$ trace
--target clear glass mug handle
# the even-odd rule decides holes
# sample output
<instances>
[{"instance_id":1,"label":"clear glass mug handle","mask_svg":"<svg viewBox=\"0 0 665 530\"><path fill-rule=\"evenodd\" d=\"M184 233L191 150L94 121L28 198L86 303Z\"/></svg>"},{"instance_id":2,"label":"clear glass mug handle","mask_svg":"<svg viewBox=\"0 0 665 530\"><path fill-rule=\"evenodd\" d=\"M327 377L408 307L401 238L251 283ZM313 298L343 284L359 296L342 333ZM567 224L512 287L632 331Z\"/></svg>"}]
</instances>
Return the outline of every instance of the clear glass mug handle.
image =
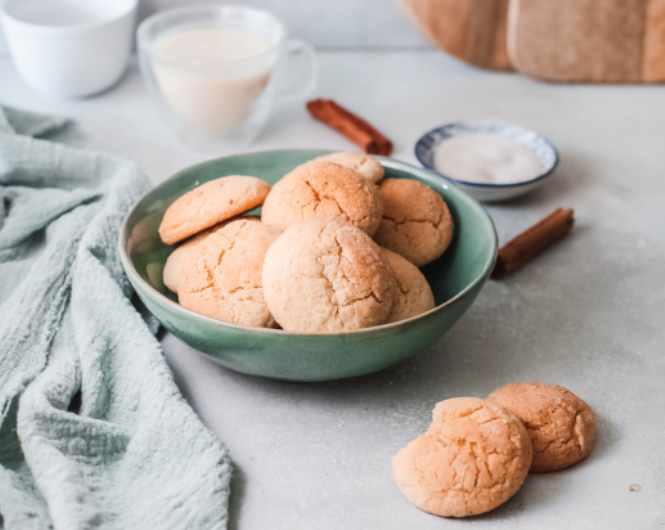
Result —
<instances>
[{"instance_id":1,"label":"clear glass mug handle","mask_svg":"<svg viewBox=\"0 0 665 530\"><path fill-rule=\"evenodd\" d=\"M299 39L289 39L285 44L277 67L275 83L276 87L275 100L278 105L302 100L312 93L317 83L318 73L318 61L314 47L307 42ZM294 83L292 75L295 63L300 63L298 67L299 73Z\"/></svg>"}]
</instances>

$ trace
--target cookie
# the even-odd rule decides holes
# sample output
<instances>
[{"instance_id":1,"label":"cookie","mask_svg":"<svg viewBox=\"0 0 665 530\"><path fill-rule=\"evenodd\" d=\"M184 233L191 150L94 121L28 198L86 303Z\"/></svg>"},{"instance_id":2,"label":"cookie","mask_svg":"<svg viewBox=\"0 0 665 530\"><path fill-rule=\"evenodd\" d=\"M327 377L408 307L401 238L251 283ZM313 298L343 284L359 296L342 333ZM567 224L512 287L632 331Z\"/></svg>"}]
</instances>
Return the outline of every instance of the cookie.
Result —
<instances>
[{"instance_id":1,"label":"cookie","mask_svg":"<svg viewBox=\"0 0 665 530\"><path fill-rule=\"evenodd\" d=\"M397 297L387 322L398 322L421 314L435 307L435 302L433 294L427 280L417 267L401 256L385 248L381 248L395 274L397 285Z\"/></svg>"},{"instance_id":2,"label":"cookie","mask_svg":"<svg viewBox=\"0 0 665 530\"><path fill-rule=\"evenodd\" d=\"M401 255L420 268L441 256L451 242L453 234L453 222L447 206L441 196L424 184L414 180L402 179L386 179L378 186L382 194L384 206L383 217L374 238L379 244Z\"/></svg>"},{"instance_id":3,"label":"cookie","mask_svg":"<svg viewBox=\"0 0 665 530\"><path fill-rule=\"evenodd\" d=\"M383 209L381 197L376 186L351 169L329 162L312 162L300 166L280 180L273 188L266 200L262 212L262 221L283 230L314 217L333 217L348 221L372 236L380 224Z\"/></svg>"},{"instance_id":4,"label":"cookie","mask_svg":"<svg viewBox=\"0 0 665 530\"><path fill-rule=\"evenodd\" d=\"M530 471L541 472L554 471L575 464L589 455L594 446L597 431L594 411L587 404L570 391L560 386L537 383L519 383L506 385L494 391L488 398L515 413L525 424L533 445L533 460Z\"/></svg>"},{"instance_id":5,"label":"cookie","mask_svg":"<svg viewBox=\"0 0 665 530\"><path fill-rule=\"evenodd\" d=\"M285 330L312 333L341 333L386 323L396 296L396 286L394 276L382 251L367 234L347 221L323 217L316 217L288 229L277 239L266 255L263 270L263 281L265 300L276 320Z\"/></svg>"},{"instance_id":6,"label":"cookie","mask_svg":"<svg viewBox=\"0 0 665 530\"><path fill-rule=\"evenodd\" d=\"M271 189L270 185L260 179L248 176L228 176L205 183L180 197L166 210L159 229L160 237L165 244L174 244L232 217L260 206L268 195Z\"/></svg>"},{"instance_id":7,"label":"cookie","mask_svg":"<svg viewBox=\"0 0 665 530\"><path fill-rule=\"evenodd\" d=\"M358 152L338 152L316 158L311 162L318 162L325 161L335 163L351 169L355 171L365 178L376 184L383 179L384 173L384 169L381 163L366 153Z\"/></svg>"},{"instance_id":8,"label":"cookie","mask_svg":"<svg viewBox=\"0 0 665 530\"><path fill-rule=\"evenodd\" d=\"M210 317L248 326L269 327L274 326L274 320L264 301L262 282L262 265L267 250L280 234L278 229L251 219L239 219L231 222L207 237L195 248L185 263L179 279L178 293L180 304L185 308Z\"/></svg>"},{"instance_id":9,"label":"cookie","mask_svg":"<svg viewBox=\"0 0 665 530\"><path fill-rule=\"evenodd\" d=\"M243 216L245 217L236 218L220 223L197 234L180 244L168 257L163 270L163 282L166 287L173 292L177 293L180 275L186 261L193 250L209 235L215 232L230 222L237 219L247 219L260 220L259 216Z\"/></svg>"},{"instance_id":10,"label":"cookie","mask_svg":"<svg viewBox=\"0 0 665 530\"><path fill-rule=\"evenodd\" d=\"M531 443L525 427L516 415L493 402L475 398L455 398L438 403L433 412L433 421L428 431L411 442L393 458L394 477L399 488L409 501L422 510L439 516L450 517L465 517L490 511L509 499L520 487L528 473L532 458Z\"/></svg>"},{"instance_id":11,"label":"cookie","mask_svg":"<svg viewBox=\"0 0 665 530\"><path fill-rule=\"evenodd\" d=\"M197 234L184 242L176 248L172 252L167 259L163 271L163 282L166 287L173 292L177 293L180 275L184 265L193 250L209 235L221 227L221 224L205 230Z\"/></svg>"}]
</instances>

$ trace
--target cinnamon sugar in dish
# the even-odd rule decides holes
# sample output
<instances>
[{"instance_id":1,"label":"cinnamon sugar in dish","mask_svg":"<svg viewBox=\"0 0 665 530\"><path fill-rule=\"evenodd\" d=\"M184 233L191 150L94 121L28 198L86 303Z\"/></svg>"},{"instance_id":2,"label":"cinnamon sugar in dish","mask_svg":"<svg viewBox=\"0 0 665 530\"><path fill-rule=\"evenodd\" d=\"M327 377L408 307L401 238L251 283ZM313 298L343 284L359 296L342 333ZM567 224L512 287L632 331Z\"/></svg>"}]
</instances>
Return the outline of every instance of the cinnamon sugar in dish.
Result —
<instances>
[{"instance_id":1,"label":"cinnamon sugar in dish","mask_svg":"<svg viewBox=\"0 0 665 530\"><path fill-rule=\"evenodd\" d=\"M497 134L478 133L458 135L444 141L437 147L434 157L434 165L437 171L446 176L455 180L484 184L509 184L531 180L539 176L543 171L540 160L533 151L526 146Z\"/></svg>"}]
</instances>

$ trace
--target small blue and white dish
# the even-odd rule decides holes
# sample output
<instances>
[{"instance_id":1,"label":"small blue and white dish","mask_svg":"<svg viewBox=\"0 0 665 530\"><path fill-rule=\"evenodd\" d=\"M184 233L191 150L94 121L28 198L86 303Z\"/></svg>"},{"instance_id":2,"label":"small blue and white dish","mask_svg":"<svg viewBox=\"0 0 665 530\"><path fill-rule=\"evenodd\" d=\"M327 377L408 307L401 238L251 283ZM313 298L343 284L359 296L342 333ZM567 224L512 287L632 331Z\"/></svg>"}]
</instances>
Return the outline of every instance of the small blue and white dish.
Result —
<instances>
[{"instance_id":1,"label":"small blue and white dish","mask_svg":"<svg viewBox=\"0 0 665 530\"><path fill-rule=\"evenodd\" d=\"M450 181L477 200L487 202L501 201L513 198L531 191L545 182L558 166L559 156L557 149L549 140L535 132L514 124L489 121L470 121L452 123L441 126L426 133L418 140L415 146L415 155L424 168L441 176ZM454 179L438 171L435 167L435 154L439 146L444 142L457 135L487 134L498 135L523 145L533 152L540 163L541 171L539 175L532 179L510 183L480 183Z\"/></svg>"}]
</instances>

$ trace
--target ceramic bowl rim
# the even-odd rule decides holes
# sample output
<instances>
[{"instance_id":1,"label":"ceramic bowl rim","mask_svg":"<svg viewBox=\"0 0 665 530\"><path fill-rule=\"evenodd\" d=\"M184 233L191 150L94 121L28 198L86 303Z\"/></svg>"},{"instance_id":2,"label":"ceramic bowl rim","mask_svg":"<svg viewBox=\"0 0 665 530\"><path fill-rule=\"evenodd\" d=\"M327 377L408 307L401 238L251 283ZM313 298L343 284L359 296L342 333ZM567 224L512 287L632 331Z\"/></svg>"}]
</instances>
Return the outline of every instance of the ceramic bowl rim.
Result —
<instances>
[{"instance_id":1,"label":"ceramic bowl rim","mask_svg":"<svg viewBox=\"0 0 665 530\"><path fill-rule=\"evenodd\" d=\"M416 142L414 146L414 155L423 167L447 180L459 185L479 188L496 189L516 188L530 185L543 180L548 177L555 171L559 164L560 160L560 155L554 143L546 137L532 130L517 124L499 121L481 120L476 121L470 120L459 120L461 121L450 122L434 128L423 134ZM459 125L473 125L477 126L491 124L518 128L524 131L532 134L539 138L552 150L554 157L551 167L541 174L529 180L506 184L479 183L455 179L440 172L425 162L420 156L418 152L418 148L424 141L427 137L448 127Z\"/></svg>"},{"instance_id":2,"label":"ceramic bowl rim","mask_svg":"<svg viewBox=\"0 0 665 530\"><path fill-rule=\"evenodd\" d=\"M159 302L164 303L185 317L197 319L222 328L230 328L240 331L266 335L309 337L315 336L338 337L376 333L387 329L396 328L424 319L443 310L468 294L490 274L498 253L498 236L492 219L483 206L476 201L461 189L453 187L455 193L461 194L462 199L477 209L481 217L488 223L492 233L489 257L484 264L481 272L458 293L443 303L424 313L404 320L341 333L311 333L287 331L280 329L264 328L237 324L216 319L188 310L161 293L141 277L130 258L126 248L128 223L134 212L147 196L165 184L177 178L184 172L199 166L226 159L261 154L301 151L314 151L314 149L277 149L231 155L207 160L182 169L145 193L136 201L123 220L119 233L118 244L122 267L129 278L137 282ZM420 177L427 180L432 178L427 171L407 163L386 157L375 156L384 166L416 173Z\"/></svg>"}]
</instances>

